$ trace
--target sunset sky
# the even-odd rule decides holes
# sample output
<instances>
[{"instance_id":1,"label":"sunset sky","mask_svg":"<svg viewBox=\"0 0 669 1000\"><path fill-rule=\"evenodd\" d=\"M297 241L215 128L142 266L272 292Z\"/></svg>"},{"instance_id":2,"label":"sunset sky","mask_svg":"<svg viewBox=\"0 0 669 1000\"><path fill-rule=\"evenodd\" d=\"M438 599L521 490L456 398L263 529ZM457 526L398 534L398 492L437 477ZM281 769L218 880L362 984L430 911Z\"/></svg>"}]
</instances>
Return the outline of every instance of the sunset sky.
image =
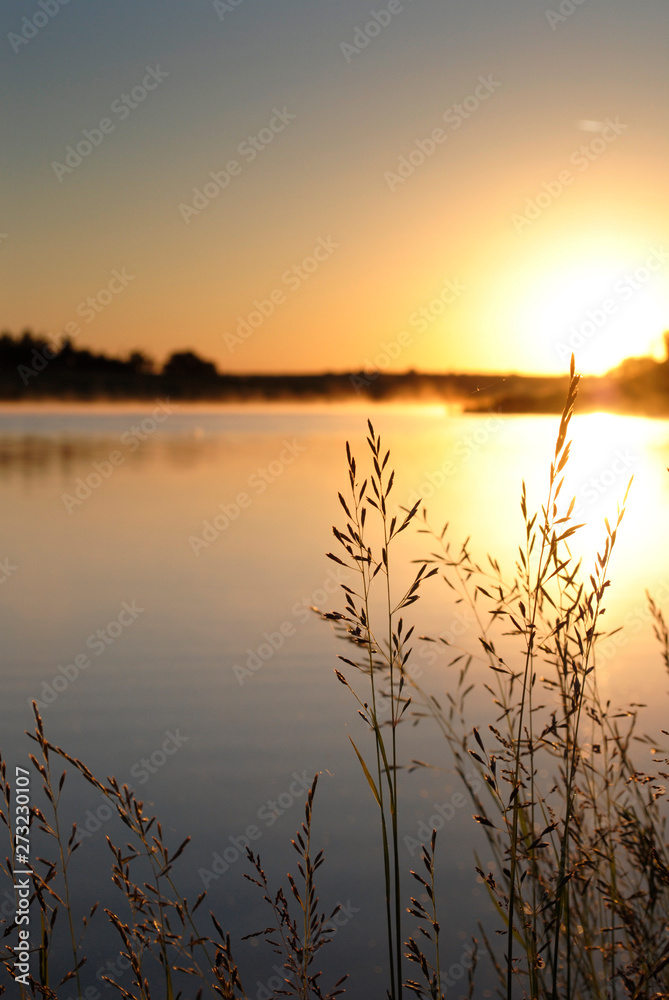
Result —
<instances>
[{"instance_id":1,"label":"sunset sky","mask_svg":"<svg viewBox=\"0 0 669 1000\"><path fill-rule=\"evenodd\" d=\"M581 371L601 373L627 356L661 352L662 332L669 327L669 81L667 0L451 0L189 0L5 0L2 43L4 191L0 244L4 260L3 329L58 335L66 329L78 345L117 354L141 347L160 360L176 349L190 348L232 371L310 371L373 367L426 370L564 372L573 348Z\"/></svg>"}]
</instances>

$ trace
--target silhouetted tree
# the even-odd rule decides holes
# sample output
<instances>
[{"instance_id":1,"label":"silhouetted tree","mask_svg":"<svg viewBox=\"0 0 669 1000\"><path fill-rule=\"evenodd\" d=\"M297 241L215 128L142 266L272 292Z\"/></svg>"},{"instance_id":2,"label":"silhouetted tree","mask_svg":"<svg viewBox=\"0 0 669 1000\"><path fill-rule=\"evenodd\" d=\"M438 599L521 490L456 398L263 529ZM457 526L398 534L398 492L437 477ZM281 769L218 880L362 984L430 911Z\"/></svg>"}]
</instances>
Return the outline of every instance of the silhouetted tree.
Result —
<instances>
[{"instance_id":1,"label":"silhouetted tree","mask_svg":"<svg viewBox=\"0 0 669 1000\"><path fill-rule=\"evenodd\" d=\"M153 372L154 368L154 360L140 350L136 350L131 352L126 363L130 370L134 374L149 374Z\"/></svg>"},{"instance_id":2,"label":"silhouetted tree","mask_svg":"<svg viewBox=\"0 0 669 1000\"><path fill-rule=\"evenodd\" d=\"M165 376L183 379L209 379L214 378L219 374L213 362L206 361L190 350L188 351L174 352L168 359L162 372Z\"/></svg>"}]
</instances>

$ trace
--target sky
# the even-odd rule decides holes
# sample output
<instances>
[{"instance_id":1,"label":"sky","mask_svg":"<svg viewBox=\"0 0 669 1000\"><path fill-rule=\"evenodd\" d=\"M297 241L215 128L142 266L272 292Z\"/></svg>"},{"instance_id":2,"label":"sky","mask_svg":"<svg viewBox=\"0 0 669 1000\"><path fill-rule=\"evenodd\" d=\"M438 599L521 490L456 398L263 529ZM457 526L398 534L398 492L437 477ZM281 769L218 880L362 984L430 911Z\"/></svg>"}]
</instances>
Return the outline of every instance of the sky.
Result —
<instances>
[{"instance_id":1,"label":"sky","mask_svg":"<svg viewBox=\"0 0 669 1000\"><path fill-rule=\"evenodd\" d=\"M174 350L193 349L225 370L274 372L360 369L552 373L567 371L572 350L581 372L601 373L631 355L663 356L662 333L669 328L669 191L665 178L669 155L669 6L665 0L377 0L113 0L4 0L0 33L4 194L0 226L4 278L1 328L17 334L25 329L116 355L140 348L161 361Z\"/></svg>"}]
</instances>

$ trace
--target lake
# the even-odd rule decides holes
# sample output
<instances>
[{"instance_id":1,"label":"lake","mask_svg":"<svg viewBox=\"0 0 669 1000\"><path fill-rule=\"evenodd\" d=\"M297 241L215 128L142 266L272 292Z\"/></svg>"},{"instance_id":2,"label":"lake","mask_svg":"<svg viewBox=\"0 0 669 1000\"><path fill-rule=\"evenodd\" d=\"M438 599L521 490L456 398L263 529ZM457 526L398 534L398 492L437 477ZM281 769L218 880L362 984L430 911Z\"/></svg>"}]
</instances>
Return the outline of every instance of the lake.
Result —
<instances>
[{"instance_id":1,"label":"lake","mask_svg":"<svg viewBox=\"0 0 669 1000\"><path fill-rule=\"evenodd\" d=\"M364 465L367 415L393 454L395 504L409 505L422 496L434 526L447 522L454 545L466 540L481 560L490 551L512 574L522 531L519 497L523 477L533 508L544 500L559 418L452 414L440 405L405 406L217 409L156 401L156 406L4 408L0 412L0 580L4 673L0 714L1 750L10 770L27 765L33 698L40 703L47 736L98 774L130 784L160 820L171 848L193 836L176 869L177 881L191 901L208 887L208 906L230 932L249 997L271 996L276 957L266 947L239 940L269 923L260 895L244 878L243 846L250 834L274 889L298 863L290 842L302 820L305 790L318 771L314 840L326 849L319 887L322 909L343 906L326 965L336 976L350 972L347 994L355 1000L386 995L383 881L376 809L347 736L369 749L353 699L332 673L346 647L309 608L340 609L347 572L324 555L336 545L331 526L343 520L336 493L347 488L345 440ZM606 628L627 627L601 645L601 684L614 703L648 702L646 724L651 731L666 726L664 698L669 685L647 611L645 589L669 609L669 582L664 531L669 509L669 422L597 414L573 418L573 456L565 492L576 496L578 520L588 522L573 544L589 566L633 474L627 510L613 554ZM428 721L399 730L400 756L438 765L401 774L401 834L407 871L417 865L419 831L440 806L447 817L438 844L447 966L458 961L488 900L474 869L472 846L485 844L467 806L443 809L459 791L448 748ZM99 793L72 773L63 790L63 808L82 833L74 903L83 912L96 899L114 903L105 835L120 833ZM419 635L446 635L455 646L480 650L472 622L442 581L431 579L407 616ZM115 968L123 984L131 978L118 964L118 941L99 912L91 924L89 960L81 975L89 997L116 995L99 977ZM449 688L454 675L428 643L416 641L414 656L423 686L440 696ZM407 580L430 547L411 527L398 538L393 567ZM484 691L472 694L472 712L490 713ZM14 909L9 883L2 890L3 918ZM69 983L58 996L76 996Z\"/></svg>"}]
</instances>

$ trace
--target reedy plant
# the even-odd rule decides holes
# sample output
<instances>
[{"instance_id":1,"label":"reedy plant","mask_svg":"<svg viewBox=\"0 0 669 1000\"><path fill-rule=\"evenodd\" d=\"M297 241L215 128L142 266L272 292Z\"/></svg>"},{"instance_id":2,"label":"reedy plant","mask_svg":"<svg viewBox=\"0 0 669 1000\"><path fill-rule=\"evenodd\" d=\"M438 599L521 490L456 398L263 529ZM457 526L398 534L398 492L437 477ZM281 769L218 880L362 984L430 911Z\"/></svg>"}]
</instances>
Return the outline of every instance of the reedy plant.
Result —
<instances>
[{"instance_id":1,"label":"reedy plant","mask_svg":"<svg viewBox=\"0 0 669 1000\"><path fill-rule=\"evenodd\" d=\"M398 830L398 769L397 728L411 702L404 693L413 626L406 631L401 612L416 601L421 584L436 571L421 567L410 586L397 601L393 596L390 578L391 547L397 536L407 528L417 513L419 504L399 515L389 513L387 501L393 487L395 472L389 467L390 451L383 452L381 440L368 420L368 443L372 467L369 476L360 483L357 477L357 463L346 443L349 484L349 501L339 492L339 500L347 519L343 528L333 527L334 535L342 549L344 558L328 552L329 559L356 572L359 578L358 591L342 583L346 606L344 612L327 612L323 617L335 622L338 632L355 646L358 658L338 657L348 666L367 676L369 683L369 695L360 696L340 670L335 671L338 678L352 693L359 707L359 713L373 735L373 757L370 763L353 740L352 744L379 809L384 868L386 915L391 999L401 1000L403 992L401 871ZM369 536L372 519L378 528L378 549L371 547ZM377 586L382 590L382 610L378 611L375 602ZM389 713L389 719L384 721L382 707Z\"/></svg>"},{"instance_id":2,"label":"reedy plant","mask_svg":"<svg viewBox=\"0 0 669 1000\"><path fill-rule=\"evenodd\" d=\"M418 944L411 936L408 940L406 956L408 961L417 965L424 981L408 980L405 985L420 1000L443 1000L449 987L453 983L441 972L440 953L440 943L441 927L438 915L435 873L435 851L437 831L433 829L429 845L423 845L421 859L428 878L414 871L410 873L422 888L428 907L424 906L420 900L412 897L408 912L419 920L418 932L430 945ZM468 974L469 981L468 998L472 998L474 994L474 978L477 961L478 943L473 937ZM430 961L423 948L430 948L434 960Z\"/></svg>"},{"instance_id":3,"label":"reedy plant","mask_svg":"<svg viewBox=\"0 0 669 1000\"><path fill-rule=\"evenodd\" d=\"M300 858L298 868L304 887L300 889L292 876L287 874L290 890L300 910L297 919L292 916L285 891L281 887L272 897L260 858L247 847L247 855L258 877L244 876L263 891L263 897L272 909L275 920L274 926L247 936L246 939L262 936L275 952L284 957L285 988L280 991L281 995L294 996L301 1000L309 1000L313 996L318 1000L332 1000L344 991L342 987L348 975L341 977L330 991L322 993L319 980L322 973L313 971L312 966L317 953L332 940L328 935L329 925L341 908L338 904L328 917L318 911L319 900L315 893L315 873L324 861L322 849L312 860L311 851L311 830L314 798L318 776L316 775L308 794L305 806L305 819L292 844Z\"/></svg>"},{"instance_id":4,"label":"reedy plant","mask_svg":"<svg viewBox=\"0 0 669 1000\"><path fill-rule=\"evenodd\" d=\"M480 567L466 543L454 553L445 529L437 534L423 521L437 545L398 600L392 596L389 554L397 536L415 520L419 505L392 516L387 507L395 476L370 422L371 475L359 484L355 460L347 444L350 499L339 496L347 524L333 531L344 552L329 557L359 574L357 589L344 585L345 610L326 614L356 651L341 661L366 677L369 690L361 695L339 669L336 676L352 691L372 739L371 756L353 745L380 812L391 991L394 1000L407 988L423 999L442 1000L447 988L440 967L443 933L436 907L434 837L422 856L427 878L414 872L429 906L414 898L409 913L419 920L428 955L414 938L408 939L406 958L418 967L425 982L404 981L398 818L398 725L408 715L433 718L453 749L456 770L469 790L495 866L492 873L477 856L478 871L499 914L504 945L500 951L487 925L480 933L499 976L499 995L549 1000L654 1000L669 996L669 859L663 809L667 771L650 774L636 765L639 750L655 750L655 766L669 763L649 738L638 733L639 705L617 710L601 697L596 666L610 562L627 499L606 532L593 572L585 581L571 551L573 502L564 510L559 507L569 456L568 434L578 386L574 363L549 477L548 500L538 513L530 514L524 484L521 501L525 530L514 577L507 583L495 558ZM78 843L74 826L68 838L60 814L65 775L52 772L51 755L63 759L108 799L130 835L124 848L109 839L114 883L122 894L123 912L106 908L133 971L131 987L107 980L126 1000L179 999L187 989L230 1000L247 1000L227 936L212 913L215 937L199 932L194 915L206 893L191 906L174 883L171 870L190 838L172 853L165 844L160 824L126 786L98 781L84 764L47 740L36 708L36 740L42 759L33 758L48 806L33 808L34 826L56 846L56 861L35 861L33 883L42 923L37 977L21 995L57 1000L62 983L81 985L82 933L96 906L83 919L74 915L69 886ZM276 925L260 933L284 954L286 977L284 996L335 997L344 979L323 994L312 961L329 939L325 915L318 912L314 881L323 854L312 859L311 832L314 784L308 797L304 823L294 842L303 885L290 878L290 893L271 894L259 858L248 852ZM438 573L458 600L468 602L480 627L479 651L454 650L458 675L443 705L407 670L413 627L406 629L402 612L416 601L423 582ZM486 735L467 718L477 668L485 667L495 718ZM63 913L73 962L59 984L52 985L50 956ZM12 843L2 870L12 879L15 846L10 817L11 784L0 760L0 815ZM649 597L656 635L669 670L669 631L661 611ZM480 770L485 790L480 794L467 783L467 762L473 759ZM289 904L291 894L299 909L295 919ZM0 957L10 973L11 953ZM6 924L5 938L16 928Z\"/></svg>"},{"instance_id":5,"label":"reedy plant","mask_svg":"<svg viewBox=\"0 0 669 1000\"><path fill-rule=\"evenodd\" d=\"M15 882L15 873L17 869L17 838L13 823L12 802L12 785L7 776L7 768L5 760L0 756L0 821L7 831L9 846L8 853L0 864L0 871L13 887ZM18 983L18 988L20 1000L30 997L40 996L46 1000L57 1000L57 995L46 982L39 982L30 975L28 988L22 982ZM40 979L44 980L43 969L43 951L45 943L45 936L52 929L55 918L55 910L50 926L45 923L44 913L45 905L43 895L39 899L41 911L41 947L39 952L40 972ZM9 941L0 955L0 961L10 976L14 979L14 964L16 957ZM5 924L2 937L6 939L11 937L17 926L14 920L1 921ZM20 870L31 870L33 867L31 863L22 862ZM32 835L34 814L31 810L29 818L29 828ZM34 890L29 899L30 906L38 896ZM63 980L63 983L72 976L70 972ZM0 993L5 993L5 987L0 985ZM49 875L49 882L55 871Z\"/></svg>"},{"instance_id":6,"label":"reedy plant","mask_svg":"<svg viewBox=\"0 0 669 1000\"><path fill-rule=\"evenodd\" d=\"M635 733L638 705L617 713L601 701L595 666L611 556L630 486L613 528L605 520L606 534L593 572L585 583L580 581L580 564L573 559L567 541L580 526L572 524L573 500L563 514L558 507L570 447L567 437L578 385L572 358L571 378L549 477L548 501L538 514L529 514L524 483L521 502L526 534L513 582L505 584L498 562L490 557L485 570L471 556L467 543L453 556L444 528L439 534L424 526L439 546L424 565L438 566L448 587L471 606L479 626L482 658L460 648L451 663L460 663L460 674L446 711L410 677L414 694L421 694L421 716L432 715L453 748L458 773L465 783L465 756L476 759L488 791L485 797L470 793L496 862L496 876L477 868L503 921L506 942L503 958L490 948L503 996L511 1000L517 985L523 995L538 998L615 998L623 985L630 997L650 997L654 988L666 989L667 950L661 931L669 916L666 888L667 849L659 800L665 791L633 764L632 749ZM490 730L495 747L490 752L476 727L472 746L465 702L473 687L472 664L484 660L492 673L485 683L498 715ZM520 669L498 651L515 640L523 644ZM666 654L666 627L659 612L655 627ZM651 912L642 902L644 891L652 901ZM553 674L541 676L547 664Z\"/></svg>"},{"instance_id":7,"label":"reedy plant","mask_svg":"<svg viewBox=\"0 0 669 1000\"><path fill-rule=\"evenodd\" d=\"M33 703L36 725L34 734L28 734L39 745L41 760L31 753L28 757L42 780L42 790L46 801L45 808L49 816L35 804L30 811L31 831L39 830L55 847L57 860L53 862L35 855L30 867L32 874L33 892L30 902L37 901L40 913L40 943L38 949L38 978L31 981L31 995L37 994L44 997L56 997L56 989L73 980L80 996L82 992L80 970L87 960L82 953L82 944L88 925L97 908L97 903L93 904L88 913L81 918L81 930L76 930L71 895L70 867L77 847L76 828L72 829L67 839L62 820L61 799L66 778L65 769L58 776L53 773L49 744L45 737L41 718ZM71 966L57 984L52 982L50 957L53 949L56 923L61 912L65 914L68 948L71 952ZM8 783L5 790L5 804L9 818L10 797ZM21 983L22 996L24 988Z\"/></svg>"},{"instance_id":8,"label":"reedy plant","mask_svg":"<svg viewBox=\"0 0 669 1000\"><path fill-rule=\"evenodd\" d=\"M52 757L66 762L108 800L129 833L130 841L123 848L106 837L112 856L112 881L121 894L119 905L104 910L122 942L121 957L127 959L133 982L126 986L107 975L101 978L126 1000L179 1000L191 995L197 1000L206 995L231 1000L248 1000L231 948L230 935L224 933L214 913L210 913L215 934L204 933L197 927L195 913L208 895L203 891L192 906L179 890L171 871L190 841L188 836L174 852L164 842L162 827L155 817L146 815L144 805L127 786L120 787L113 776L101 783L85 764L48 740L37 707L33 702L36 727L31 737L39 746L41 758L29 757L43 780L43 794L54 816L48 820L38 805L31 806L32 816L42 834L57 845L55 862L37 858L41 871L32 863L33 899L40 903L41 939L38 951L37 978L31 976L29 988L20 987L21 1000L27 996L58 1000L60 987L74 981L79 1000L85 995L79 973L87 958L82 953L82 932L76 935L76 920L69 890L80 844L75 823L64 843L61 796L67 769L54 778ZM317 952L330 941L324 919L316 913L315 872L323 863L323 851L311 858L311 825L315 780L308 796L306 821L293 844L303 849L300 870L306 874L305 896L301 897L293 880L290 886L304 904L305 919L302 978L305 989L297 995L304 999L330 1000L338 994L342 978L328 995L321 994L318 983L319 974L311 967ZM57 984L51 985L51 952L55 940L54 927L61 910L66 914L73 965ZM4 764L0 759L0 819L7 828L13 845L10 808L11 790ZM12 976L12 955L9 944L0 959L7 972ZM285 937L295 956L299 937L294 926ZM13 876L13 861L8 857L2 869L6 876ZM3 935L8 938L16 929L15 921L7 921ZM96 902L82 922L84 932L97 906ZM61 938L55 946L61 949Z\"/></svg>"},{"instance_id":9,"label":"reedy plant","mask_svg":"<svg viewBox=\"0 0 669 1000\"><path fill-rule=\"evenodd\" d=\"M538 512L530 514L524 482L521 500L525 536L513 580L506 584L499 563L490 556L485 570L472 557L467 542L454 557L444 529L438 534L424 524L440 548L421 564L414 583L403 599L412 603L422 582L438 571L459 600L468 602L479 625L481 654L458 648L450 665L460 665L456 687L447 693L446 708L407 671L405 646L413 629L404 634L400 610L391 600L387 539L397 533L394 519L388 533L386 501L394 476L383 477L389 458L369 423L373 475L358 486L355 461L347 444L351 501L339 498L349 522L334 534L347 553L344 560L330 553L330 557L357 571L362 581L358 592L344 584L346 611L327 615L362 656L339 659L369 676L370 701L354 692L360 713L374 734L376 765L373 769L353 744L381 813L392 991L402 982L401 969L391 974L398 955L393 907L399 899L397 856L389 833L398 814L396 742L385 737L379 692L386 683L393 737L412 697L414 718L433 717L452 747L458 774L468 787L495 861L495 875L476 866L503 921L505 945L501 955L484 926L481 933L500 977L500 994L511 1000L518 992L533 999L614 998L623 990L638 999L665 995L669 951L662 934L669 917L667 845L659 802L665 791L655 778L636 768L634 748L649 741L636 733L638 705L617 712L599 696L596 659L611 559L631 483L612 527L605 518L606 533L591 574L582 581L580 563L572 557L569 540L582 526L573 523L574 500L566 506L561 499L570 453L569 431L579 384L572 357L569 385L549 474L547 500ZM475 684L472 666L486 662L492 676L484 683L498 715L490 729L492 750L467 717L468 698ZM419 965L426 985L412 981L406 985L420 996L442 996L438 955L432 963L412 938L406 956ZM388 594L382 620L388 621L388 638L372 619L372 583L382 573ZM376 556L365 532L369 505L378 513L384 526L380 556ZM439 920L414 899L410 913L427 923L427 934L437 947ZM650 600L656 633L669 667L669 632L661 612ZM468 786L466 760L472 758L478 763L486 792L481 795ZM520 642L520 665L499 650ZM402 531L417 514L417 507L404 511ZM423 859L433 877L434 846ZM428 900L434 884L422 881ZM338 680L353 689L340 670Z\"/></svg>"}]
</instances>

